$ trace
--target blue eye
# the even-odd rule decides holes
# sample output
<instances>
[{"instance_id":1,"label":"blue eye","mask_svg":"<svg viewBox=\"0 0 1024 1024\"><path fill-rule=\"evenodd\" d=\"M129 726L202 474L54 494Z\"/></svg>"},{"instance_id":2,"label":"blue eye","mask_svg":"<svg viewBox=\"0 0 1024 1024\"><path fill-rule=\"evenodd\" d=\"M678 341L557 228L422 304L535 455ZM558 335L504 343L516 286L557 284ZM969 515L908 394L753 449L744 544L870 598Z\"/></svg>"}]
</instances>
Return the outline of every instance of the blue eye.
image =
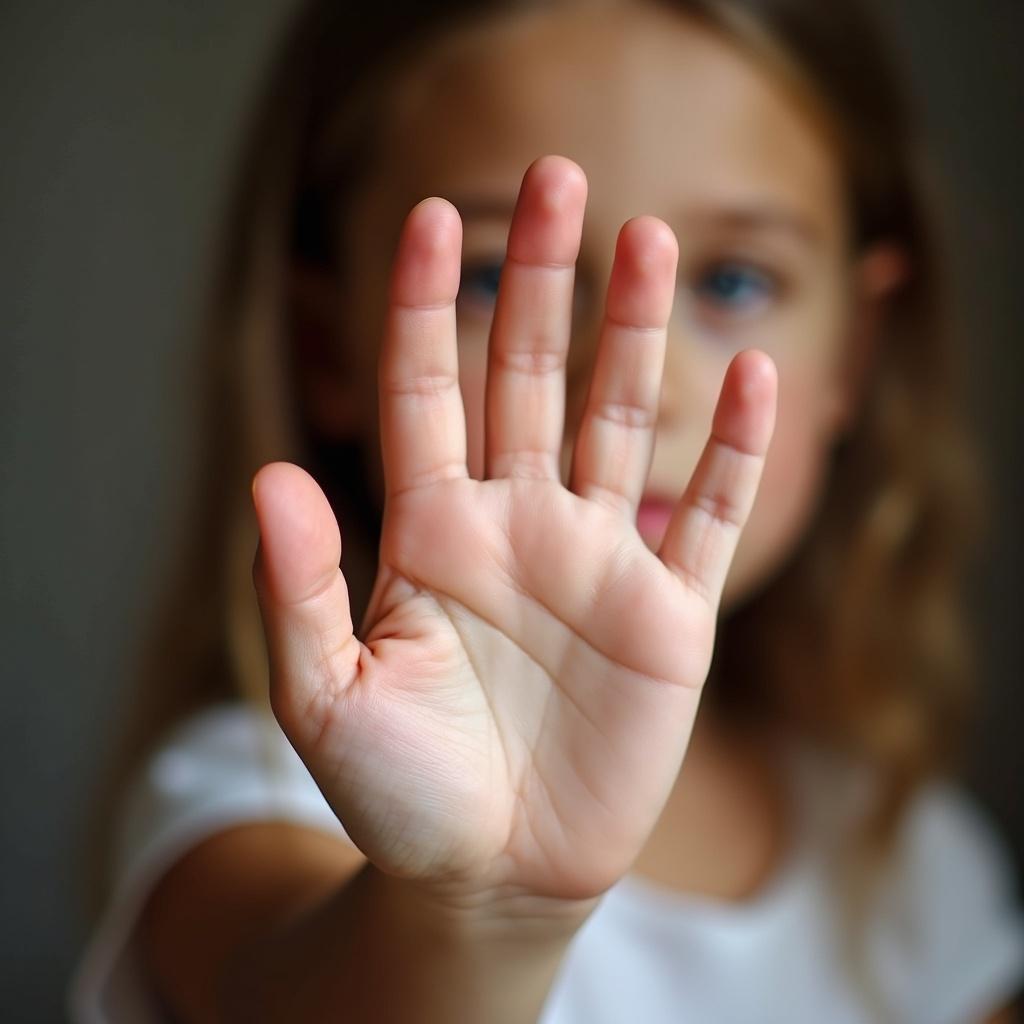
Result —
<instances>
[{"instance_id":1,"label":"blue eye","mask_svg":"<svg viewBox=\"0 0 1024 1024\"><path fill-rule=\"evenodd\" d=\"M483 262L464 266L461 277L459 300L465 302L467 301L477 306L493 306L497 297L502 266L501 262Z\"/></svg>"},{"instance_id":2,"label":"blue eye","mask_svg":"<svg viewBox=\"0 0 1024 1024\"><path fill-rule=\"evenodd\" d=\"M698 277L695 290L699 298L729 313L747 313L777 293L778 286L773 276L748 264L726 262L712 266Z\"/></svg>"}]
</instances>

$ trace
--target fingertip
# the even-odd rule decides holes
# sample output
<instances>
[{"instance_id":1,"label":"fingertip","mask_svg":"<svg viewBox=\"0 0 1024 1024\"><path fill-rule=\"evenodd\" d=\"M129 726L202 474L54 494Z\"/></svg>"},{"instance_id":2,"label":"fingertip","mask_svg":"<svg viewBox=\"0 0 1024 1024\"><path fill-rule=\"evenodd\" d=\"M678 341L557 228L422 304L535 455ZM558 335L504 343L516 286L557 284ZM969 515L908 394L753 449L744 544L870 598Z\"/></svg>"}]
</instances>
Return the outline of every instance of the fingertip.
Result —
<instances>
[{"instance_id":1,"label":"fingertip","mask_svg":"<svg viewBox=\"0 0 1024 1024\"><path fill-rule=\"evenodd\" d=\"M399 252L411 250L422 259L444 254L453 247L461 248L462 219L455 206L448 200L439 196L430 196L421 200L409 211L404 225Z\"/></svg>"},{"instance_id":2,"label":"fingertip","mask_svg":"<svg viewBox=\"0 0 1024 1024\"><path fill-rule=\"evenodd\" d=\"M550 203L560 209L564 209L568 206L581 207L585 204L588 191L588 180L581 166L569 158L555 154L548 154L538 158L528 167L523 180L540 189Z\"/></svg>"},{"instance_id":3,"label":"fingertip","mask_svg":"<svg viewBox=\"0 0 1024 1024\"><path fill-rule=\"evenodd\" d=\"M777 385L778 375L777 367L772 357L762 350L755 348L741 350L734 358L734 363L739 364L738 369L743 379L745 391L761 393L774 389Z\"/></svg>"},{"instance_id":4,"label":"fingertip","mask_svg":"<svg viewBox=\"0 0 1024 1024\"><path fill-rule=\"evenodd\" d=\"M606 300L606 314L616 322L644 329L664 328L669 320L675 296L678 255L678 244L674 233L666 223L655 217L645 215L633 218L623 224L619 232Z\"/></svg>"},{"instance_id":5,"label":"fingertip","mask_svg":"<svg viewBox=\"0 0 1024 1024\"><path fill-rule=\"evenodd\" d=\"M737 354L730 362L714 416L713 431L719 440L749 454L765 455L774 431L777 395L777 371L774 361L762 350L748 349Z\"/></svg>"},{"instance_id":6,"label":"fingertip","mask_svg":"<svg viewBox=\"0 0 1024 1024\"><path fill-rule=\"evenodd\" d=\"M550 267L572 267L578 256L587 196L587 182L581 168L571 160L558 156L544 156L535 161L524 174L508 235L507 252L509 257L520 263Z\"/></svg>"},{"instance_id":7,"label":"fingertip","mask_svg":"<svg viewBox=\"0 0 1024 1024\"><path fill-rule=\"evenodd\" d=\"M452 203L440 197L432 196L418 202L406 217L393 263L390 294L391 300L401 305L437 305L453 302L458 291L461 268L462 226L460 215Z\"/></svg>"},{"instance_id":8,"label":"fingertip","mask_svg":"<svg viewBox=\"0 0 1024 1024\"><path fill-rule=\"evenodd\" d=\"M439 196L429 196L419 201L410 211L406 219L407 224L411 221L431 223L445 227L461 223L461 218L455 206L448 200Z\"/></svg>"},{"instance_id":9,"label":"fingertip","mask_svg":"<svg viewBox=\"0 0 1024 1024\"><path fill-rule=\"evenodd\" d=\"M678 242L674 232L667 223L656 217L648 215L641 215L626 221L620 230L617 245L617 256L620 250L623 259L628 260L633 270L649 278L656 278L674 282L679 253Z\"/></svg>"},{"instance_id":10,"label":"fingertip","mask_svg":"<svg viewBox=\"0 0 1024 1024\"><path fill-rule=\"evenodd\" d=\"M325 505L329 508L326 497L314 477L299 465L285 461L278 461L263 465L252 478L252 493L257 512L264 521L276 523L282 520L291 520L301 513L319 517L325 513Z\"/></svg>"},{"instance_id":11,"label":"fingertip","mask_svg":"<svg viewBox=\"0 0 1024 1024\"><path fill-rule=\"evenodd\" d=\"M340 530L328 499L314 478L299 466L283 461L262 466L253 479L253 491L259 530L258 558L275 597L292 602L316 590L316 581L326 578L339 566L341 551Z\"/></svg>"},{"instance_id":12,"label":"fingertip","mask_svg":"<svg viewBox=\"0 0 1024 1024\"><path fill-rule=\"evenodd\" d=\"M289 477L309 477L308 473L299 466L283 461L275 461L262 465L254 475L251 482L251 492L254 505L258 511L267 507L268 503L273 503L276 499L274 494Z\"/></svg>"},{"instance_id":13,"label":"fingertip","mask_svg":"<svg viewBox=\"0 0 1024 1024\"><path fill-rule=\"evenodd\" d=\"M620 239L627 237L643 245L644 248L664 258L678 259L678 243L675 233L667 223L658 217L644 214L633 217L626 221L620 230Z\"/></svg>"},{"instance_id":14,"label":"fingertip","mask_svg":"<svg viewBox=\"0 0 1024 1024\"><path fill-rule=\"evenodd\" d=\"M272 476L274 463L267 463L260 467L251 478L251 496L254 509L258 518L263 510L265 502L265 492L268 474Z\"/></svg>"}]
</instances>

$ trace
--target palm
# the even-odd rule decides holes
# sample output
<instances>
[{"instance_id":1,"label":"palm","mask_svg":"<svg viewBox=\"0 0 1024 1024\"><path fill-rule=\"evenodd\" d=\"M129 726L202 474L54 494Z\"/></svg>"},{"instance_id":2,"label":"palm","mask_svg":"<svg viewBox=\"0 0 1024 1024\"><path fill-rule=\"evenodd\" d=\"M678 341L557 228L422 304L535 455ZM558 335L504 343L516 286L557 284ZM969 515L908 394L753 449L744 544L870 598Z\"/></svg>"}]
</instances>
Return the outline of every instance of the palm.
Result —
<instances>
[{"instance_id":1,"label":"palm","mask_svg":"<svg viewBox=\"0 0 1024 1024\"><path fill-rule=\"evenodd\" d=\"M418 257L417 242L432 228L413 212L396 261L393 310L381 370L382 447L388 488L377 582L368 612L364 643L354 637L337 557L312 572L302 566L330 551L332 518L321 493L293 467L276 467L292 477L290 496L279 483L280 516L306 503L305 532L265 553L279 591L276 599L260 586L271 659L274 711L354 841L378 867L410 878L457 878L547 896L583 898L598 894L627 869L653 826L678 771L710 659L717 602L740 525L752 501L770 428L773 386L750 386L765 362L753 356L742 394L741 365L723 391L715 426L713 436L657 555L647 549L631 522L649 464L653 416L674 278L674 243L658 223L640 219L623 228L608 297L608 318L567 490L555 471L562 429L558 346L535 331L526 350L513 327L534 306L557 322L566 282L545 284L544 276L572 266L557 250L578 246L581 207L540 218L536 207L545 179L573 173L562 161L541 161L527 176L509 243L510 261L496 311L488 392L488 479L467 477L450 308L452 263L457 273L458 248ZM262 545L269 548L275 511L261 511ZM443 218L453 214L441 204L424 204Z\"/></svg>"},{"instance_id":2,"label":"palm","mask_svg":"<svg viewBox=\"0 0 1024 1024\"><path fill-rule=\"evenodd\" d=\"M682 753L710 648L711 620L706 610L646 547L626 520L548 480L445 481L409 494L394 508L382 549L386 584L381 595L381 615L366 639L372 649L377 638L402 637L399 643L384 644L347 702L333 709L323 750L347 750L350 730L361 731L360 703L387 692L387 738L366 773L377 780L379 820L417 820L419 871L444 857L455 839L461 868L492 868L497 859L533 892L599 891L624 870L652 822ZM392 752L412 748L417 756L404 765ZM348 765L338 773L337 790L344 793Z\"/></svg>"}]
</instances>

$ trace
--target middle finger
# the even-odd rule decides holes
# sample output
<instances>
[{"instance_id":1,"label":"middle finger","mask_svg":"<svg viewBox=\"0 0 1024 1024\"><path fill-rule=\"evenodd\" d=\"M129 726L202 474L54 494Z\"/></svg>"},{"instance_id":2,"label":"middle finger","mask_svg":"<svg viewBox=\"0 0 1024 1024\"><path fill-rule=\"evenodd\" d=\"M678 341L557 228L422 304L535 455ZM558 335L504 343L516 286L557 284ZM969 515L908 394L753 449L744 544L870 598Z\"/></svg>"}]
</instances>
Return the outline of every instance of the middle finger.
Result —
<instances>
[{"instance_id":1,"label":"middle finger","mask_svg":"<svg viewBox=\"0 0 1024 1024\"><path fill-rule=\"evenodd\" d=\"M485 478L520 476L559 480L559 458L564 427L565 365L570 336L575 264L579 251L587 185L582 169L566 158L550 156L535 161L525 174L510 229L488 349L485 426Z\"/></svg>"}]
</instances>

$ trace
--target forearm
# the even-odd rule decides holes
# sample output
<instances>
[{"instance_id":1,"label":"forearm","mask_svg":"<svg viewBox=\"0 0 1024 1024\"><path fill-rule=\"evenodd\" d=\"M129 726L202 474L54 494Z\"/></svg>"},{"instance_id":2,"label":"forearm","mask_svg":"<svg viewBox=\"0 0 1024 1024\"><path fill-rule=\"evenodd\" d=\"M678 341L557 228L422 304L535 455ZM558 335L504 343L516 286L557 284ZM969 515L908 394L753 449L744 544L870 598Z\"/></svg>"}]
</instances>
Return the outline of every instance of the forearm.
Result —
<instances>
[{"instance_id":1,"label":"forearm","mask_svg":"<svg viewBox=\"0 0 1024 1024\"><path fill-rule=\"evenodd\" d=\"M486 914L445 913L420 898L417 890L366 865L347 883L301 915L242 946L231 959L222 984L224 1020L252 1022L319 1022L427 1024L486 1021L490 1024L535 1023L570 940L590 908L571 908L557 915L516 913L513 920Z\"/></svg>"}]
</instances>

